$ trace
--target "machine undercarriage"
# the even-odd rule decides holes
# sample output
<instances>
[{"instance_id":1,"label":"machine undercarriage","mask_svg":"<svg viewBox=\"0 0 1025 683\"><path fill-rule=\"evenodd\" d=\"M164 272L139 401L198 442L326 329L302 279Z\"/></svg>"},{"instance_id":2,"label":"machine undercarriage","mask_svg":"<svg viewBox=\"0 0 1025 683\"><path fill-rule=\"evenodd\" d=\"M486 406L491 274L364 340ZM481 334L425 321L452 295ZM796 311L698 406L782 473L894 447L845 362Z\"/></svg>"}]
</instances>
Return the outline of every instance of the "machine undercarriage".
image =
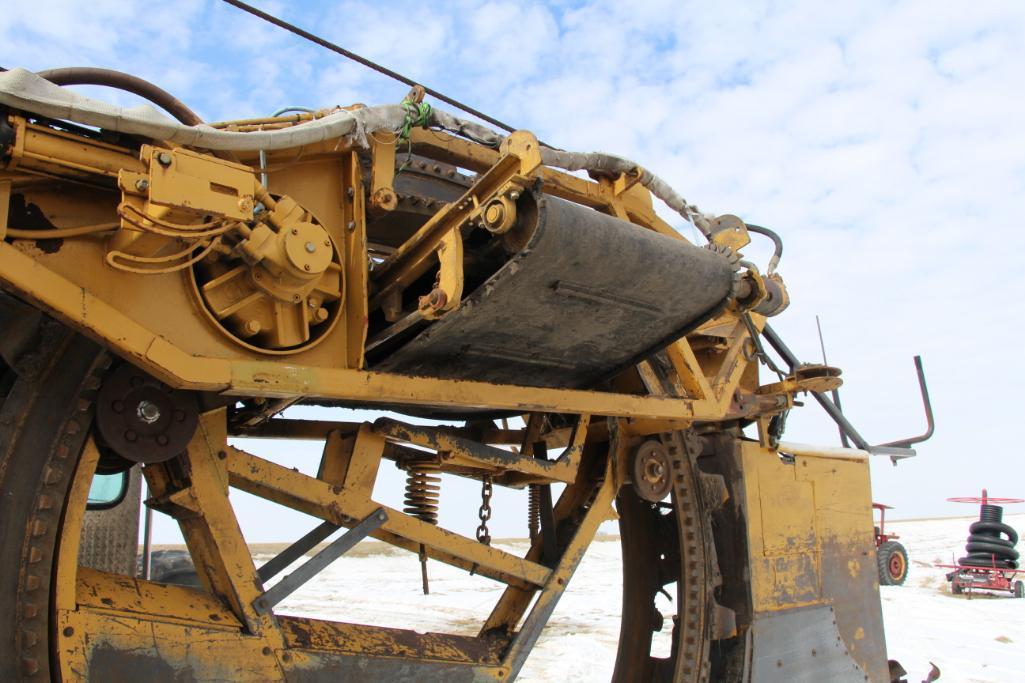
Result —
<instances>
[{"instance_id":1,"label":"machine undercarriage","mask_svg":"<svg viewBox=\"0 0 1025 683\"><path fill-rule=\"evenodd\" d=\"M706 217L641 168L619 158L554 151L523 130L504 137L425 106L415 90L398 106L331 109L204 125L182 104L143 86L144 93L181 121L71 96L57 84L103 81L105 71L32 73L0 73L0 401L0 543L9 559L0 575L0 667L4 680L512 680L517 676L602 522L618 517L624 565L621 637L614 681L889 681L878 594L866 451L781 444L782 427L799 391L819 396L840 384L838 369L798 363L766 325L789 301L775 256L764 272L741 255L756 228L734 216ZM300 571L270 582L317 543L348 528L307 571L311 576L364 537L378 539L417 556L499 581L506 589L475 635L428 633L275 614L274 606L300 581ZM171 585L79 564L83 520L93 477L141 467L150 494L145 505L178 521L202 587ZM527 491L530 550L523 558L491 545L485 517L475 539L438 526L438 483L441 473ZM321 519L322 526L257 568L227 496L232 487ZM302 473L236 448L231 437L310 440L324 444L318 473ZM294 405L385 409L396 416L367 422L297 420L280 414ZM394 465L407 474L406 506L396 510L373 500L380 467ZM698 226L709 244L692 245L654 212L653 192ZM671 631L671 653L652 655L653 633ZM788 368L773 365L761 340L781 349ZM658 594L671 595L675 614L655 610ZM759 380L760 363L780 373L767 384ZM885 452L907 456L904 442Z\"/></svg>"}]
</instances>

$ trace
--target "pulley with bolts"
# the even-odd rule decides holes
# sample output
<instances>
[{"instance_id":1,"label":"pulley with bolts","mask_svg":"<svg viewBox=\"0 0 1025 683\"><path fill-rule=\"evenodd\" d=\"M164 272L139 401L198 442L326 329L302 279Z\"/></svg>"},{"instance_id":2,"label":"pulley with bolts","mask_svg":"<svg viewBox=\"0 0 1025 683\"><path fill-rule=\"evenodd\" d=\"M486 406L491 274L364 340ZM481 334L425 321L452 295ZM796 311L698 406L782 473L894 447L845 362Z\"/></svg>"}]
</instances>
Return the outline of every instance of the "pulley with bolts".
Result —
<instances>
[{"instance_id":1,"label":"pulley with bolts","mask_svg":"<svg viewBox=\"0 0 1025 683\"><path fill-rule=\"evenodd\" d=\"M643 443L635 453L632 466L633 486L638 496L644 500L651 502L660 502L670 493L672 482L671 478L672 466L671 458L665 446L656 441L650 440Z\"/></svg>"},{"instance_id":2,"label":"pulley with bolts","mask_svg":"<svg viewBox=\"0 0 1025 683\"><path fill-rule=\"evenodd\" d=\"M190 392L174 390L126 362L105 379L99 394L96 411L96 422L99 435L103 443L123 458L131 462L148 464L163 462L177 456L186 449L194 434L198 424L199 407L196 395Z\"/></svg>"}]
</instances>

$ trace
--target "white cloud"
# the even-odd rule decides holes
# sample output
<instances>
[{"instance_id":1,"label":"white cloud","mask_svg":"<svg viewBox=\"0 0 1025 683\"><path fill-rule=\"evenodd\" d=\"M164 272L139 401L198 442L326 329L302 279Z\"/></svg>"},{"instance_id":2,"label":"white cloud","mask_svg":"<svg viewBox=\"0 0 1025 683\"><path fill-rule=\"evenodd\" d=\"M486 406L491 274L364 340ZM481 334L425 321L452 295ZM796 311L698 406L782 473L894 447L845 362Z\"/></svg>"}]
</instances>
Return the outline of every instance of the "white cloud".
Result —
<instances>
[{"instance_id":1,"label":"white cloud","mask_svg":"<svg viewBox=\"0 0 1025 683\"><path fill-rule=\"evenodd\" d=\"M819 359L813 315L822 315L831 361L846 368L845 406L869 438L883 441L915 431L921 422L910 354L923 352L939 421L936 439L923 446L918 461L877 468L878 493L908 514L951 512L941 498L983 487L1020 486L1025 467L1008 452L1018 414L1016 396L1025 374L1015 355L1025 331L1020 315L1025 288L1019 265L1025 258L1017 227L1025 190L1025 98L1023 94L1025 7L1019 3L976 1L969 6L928 2L819 3L812 0L734 3L661 2L527 3L463 0L446 6L417 3L266 4L273 12L568 149L601 149L630 156L670 180L688 198L708 210L733 213L780 230L787 242L781 270L790 285L793 307L774 323L804 359ZM100 0L84 9L72 2L17 3L0 29L4 65L103 64L152 77L209 117L247 116L290 104L397 101L406 89L218 3L191 3L182 10ZM791 417L793 437L833 441L835 432L811 406ZM764 260L768 251L758 242L751 253Z\"/></svg>"}]
</instances>

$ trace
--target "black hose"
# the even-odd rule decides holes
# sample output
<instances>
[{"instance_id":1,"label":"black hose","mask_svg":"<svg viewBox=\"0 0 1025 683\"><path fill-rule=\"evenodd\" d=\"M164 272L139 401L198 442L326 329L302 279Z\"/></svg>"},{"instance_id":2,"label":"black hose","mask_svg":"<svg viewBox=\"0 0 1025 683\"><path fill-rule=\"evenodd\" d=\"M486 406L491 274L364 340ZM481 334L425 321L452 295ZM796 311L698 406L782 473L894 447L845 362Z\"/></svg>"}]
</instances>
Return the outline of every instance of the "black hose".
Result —
<instances>
[{"instance_id":1,"label":"black hose","mask_svg":"<svg viewBox=\"0 0 1025 683\"><path fill-rule=\"evenodd\" d=\"M745 223L748 231L763 235L768 237L774 242L774 253L767 269L768 274L774 272L776 266L781 258L783 251L783 243L781 237L773 231L765 227L749 223Z\"/></svg>"},{"instance_id":2,"label":"black hose","mask_svg":"<svg viewBox=\"0 0 1025 683\"><path fill-rule=\"evenodd\" d=\"M959 560L960 565L1014 569L1018 567L1019 552L1013 548L1019 540L1017 532L1010 526L1002 522L1002 506L983 504L980 510L980 520L970 525L970 534L965 548L968 555ZM1001 538L1006 535L1007 539Z\"/></svg>"},{"instance_id":3,"label":"black hose","mask_svg":"<svg viewBox=\"0 0 1025 683\"><path fill-rule=\"evenodd\" d=\"M137 95L164 109L182 123L191 126L202 124L203 120L183 103L168 92L149 82L136 76L114 70L92 67L67 67L41 71L36 74L57 85L63 86L72 85L99 85L123 90Z\"/></svg>"}]
</instances>

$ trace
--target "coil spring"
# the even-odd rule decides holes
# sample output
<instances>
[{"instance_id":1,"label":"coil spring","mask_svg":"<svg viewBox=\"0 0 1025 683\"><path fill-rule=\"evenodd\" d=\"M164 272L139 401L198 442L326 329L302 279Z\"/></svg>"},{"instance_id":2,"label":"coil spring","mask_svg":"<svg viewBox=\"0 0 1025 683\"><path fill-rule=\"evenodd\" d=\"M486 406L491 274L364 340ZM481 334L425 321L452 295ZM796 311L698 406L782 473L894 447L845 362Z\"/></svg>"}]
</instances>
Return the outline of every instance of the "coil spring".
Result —
<instances>
[{"instance_id":1,"label":"coil spring","mask_svg":"<svg viewBox=\"0 0 1025 683\"><path fill-rule=\"evenodd\" d=\"M410 460L406 465L407 475L404 503L404 512L431 524L437 525L440 499L440 462L435 458Z\"/></svg>"},{"instance_id":2,"label":"coil spring","mask_svg":"<svg viewBox=\"0 0 1025 683\"><path fill-rule=\"evenodd\" d=\"M1019 539L1017 532L1010 526L1002 522L1003 507L995 505L985 504L981 506L979 521L970 524L968 541L965 547L968 556L960 558L959 564L966 565L1017 569L1019 553L1014 547ZM1007 540L1001 537L1006 534Z\"/></svg>"}]
</instances>

